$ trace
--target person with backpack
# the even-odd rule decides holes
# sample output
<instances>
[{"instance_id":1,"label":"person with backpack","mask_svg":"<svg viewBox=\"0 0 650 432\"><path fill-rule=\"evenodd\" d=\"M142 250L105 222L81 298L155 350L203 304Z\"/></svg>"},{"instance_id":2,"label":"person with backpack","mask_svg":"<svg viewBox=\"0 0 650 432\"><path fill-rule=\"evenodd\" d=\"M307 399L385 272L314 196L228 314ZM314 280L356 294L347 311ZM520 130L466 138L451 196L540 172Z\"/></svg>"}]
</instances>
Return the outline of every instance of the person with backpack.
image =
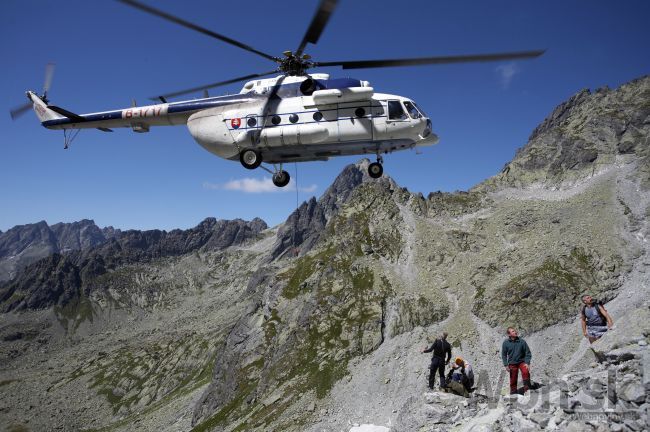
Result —
<instances>
[{"instance_id":1,"label":"person with backpack","mask_svg":"<svg viewBox=\"0 0 650 432\"><path fill-rule=\"evenodd\" d=\"M473 391L474 381L474 373L471 364L467 361L460 357L456 357L455 361L451 363L451 368L447 376L447 384L453 393L467 397ZM458 384L462 385L459 388Z\"/></svg>"},{"instance_id":2,"label":"person with backpack","mask_svg":"<svg viewBox=\"0 0 650 432\"><path fill-rule=\"evenodd\" d=\"M583 335L592 343L597 340L613 326L613 320L602 304L589 295L585 295L582 297L583 305L581 312L581 320Z\"/></svg>"},{"instance_id":3,"label":"person with backpack","mask_svg":"<svg viewBox=\"0 0 650 432\"><path fill-rule=\"evenodd\" d=\"M430 371L428 387L432 390L434 386L436 370L439 374L440 378L440 385L441 389L445 389L445 377L444 373L445 365L448 364L451 358L451 345L446 341L448 334L444 331L433 343L430 347L420 351L423 353L433 352L430 367Z\"/></svg>"},{"instance_id":4,"label":"person with backpack","mask_svg":"<svg viewBox=\"0 0 650 432\"><path fill-rule=\"evenodd\" d=\"M508 327L507 332L508 338L503 341L501 354L504 367L509 374L510 382L510 394L523 394L531 388L530 371L530 364L532 356L531 352L525 340L519 337L517 330L513 327ZM524 385L520 391L517 387L518 376L520 371Z\"/></svg>"},{"instance_id":5,"label":"person with backpack","mask_svg":"<svg viewBox=\"0 0 650 432\"><path fill-rule=\"evenodd\" d=\"M460 381L468 391L471 391L474 385L474 374L473 369L470 363L461 357L456 357L452 367L456 373L460 375Z\"/></svg>"}]
</instances>

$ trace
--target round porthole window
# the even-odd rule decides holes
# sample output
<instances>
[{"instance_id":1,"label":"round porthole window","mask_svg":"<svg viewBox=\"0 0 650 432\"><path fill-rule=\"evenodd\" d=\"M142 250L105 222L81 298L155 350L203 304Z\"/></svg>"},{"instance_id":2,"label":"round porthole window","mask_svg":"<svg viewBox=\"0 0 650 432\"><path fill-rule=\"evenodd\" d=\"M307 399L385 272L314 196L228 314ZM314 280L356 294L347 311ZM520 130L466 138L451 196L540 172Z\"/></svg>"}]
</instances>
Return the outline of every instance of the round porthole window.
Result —
<instances>
[{"instance_id":1,"label":"round porthole window","mask_svg":"<svg viewBox=\"0 0 650 432\"><path fill-rule=\"evenodd\" d=\"M296 114L291 114L289 117L289 121L292 123L296 123L298 120L298 115Z\"/></svg>"},{"instance_id":2,"label":"round porthole window","mask_svg":"<svg viewBox=\"0 0 650 432\"><path fill-rule=\"evenodd\" d=\"M313 117L314 120L317 121L321 121L323 118L323 114L321 112L317 111L318 112L314 112Z\"/></svg>"},{"instance_id":3,"label":"round porthole window","mask_svg":"<svg viewBox=\"0 0 650 432\"><path fill-rule=\"evenodd\" d=\"M276 115L274 115L271 120L271 121L273 125L277 125L280 124L281 120L280 116Z\"/></svg>"},{"instance_id":4,"label":"round porthole window","mask_svg":"<svg viewBox=\"0 0 650 432\"><path fill-rule=\"evenodd\" d=\"M358 117L364 117L365 115L365 109L361 107L360 107L355 110L355 115Z\"/></svg>"},{"instance_id":5,"label":"round porthole window","mask_svg":"<svg viewBox=\"0 0 650 432\"><path fill-rule=\"evenodd\" d=\"M250 127L255 127L257 123L257 121L255 117L249 117L247 121L247 125Z\"/></svg>"}]
</instances>

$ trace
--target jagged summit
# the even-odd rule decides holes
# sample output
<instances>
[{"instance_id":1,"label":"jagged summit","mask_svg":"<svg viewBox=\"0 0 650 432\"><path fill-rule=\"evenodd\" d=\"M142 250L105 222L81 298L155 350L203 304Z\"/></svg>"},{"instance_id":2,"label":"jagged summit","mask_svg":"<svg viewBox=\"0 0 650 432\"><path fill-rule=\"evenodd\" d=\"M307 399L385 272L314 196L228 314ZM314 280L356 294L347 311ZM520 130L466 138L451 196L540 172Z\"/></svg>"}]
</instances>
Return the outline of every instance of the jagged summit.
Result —
<instances>
[{"instance_id":1,"label":"jagged summit","mask_svg":"<svg viewBox=\"0 0 650 432\"><path fill-rule=\"evenodd\" d=\"M18 225L0 234L0 282L14 277L16 273L28 265L40 259L53 254L91 248L120 235L120 231L110 227L101 229L91 220L84 219L80 221L71 223L58 223L50 226L44 221L31 224Z\"/></svg>"},{"instance_id":2,"label":"jagged summit","mask_svg":"<svg viewBox=\"0 0 650 432\"><path fill-rule=\"evenodd\" d=\"M278 230L277 240L270 255L270 259L276 259L288 253L292 255L303 255L311 250L323 233L324 228L328 222L349 199L355 190L364 183L371 182L378 184L382 187L397 188L396 182L389 176L385 175L379 179L373 179L366 173L370 162L366 157L356 163L347 165L335 179L318 200L314 197L300 205L287 219Z\"/></svg>"},{"instance_id":3,"label":"jagged summit","mask_svg":"<svg viewBox=\"0 0 650 432\"><path fill-rule=\"evenodd\" d=\"M645 76L622 85L616 89L602 88L592 92L587 89L582 90L557 107L532 133L527 144L517 152L513 160L506 165L501 173L477 186L479 190L503 187L526 187L537 184L558 188L565 184L572 184L610 167L626 156L639 159L644 165L649 166L650 148L647 141L650 134L650 76Z\"/></svg>"}]
</instances>

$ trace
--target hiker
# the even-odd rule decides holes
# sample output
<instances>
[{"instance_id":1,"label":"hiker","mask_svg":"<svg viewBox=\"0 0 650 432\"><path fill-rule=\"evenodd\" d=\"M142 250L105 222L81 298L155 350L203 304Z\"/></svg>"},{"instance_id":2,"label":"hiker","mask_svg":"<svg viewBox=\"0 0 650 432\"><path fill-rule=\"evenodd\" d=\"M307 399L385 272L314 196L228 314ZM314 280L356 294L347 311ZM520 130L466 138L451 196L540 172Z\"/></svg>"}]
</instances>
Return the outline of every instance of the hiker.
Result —
<instances>
[{"instance_id":1,"label":"hiker","mask_svg":"<svg viewBox=\"0 0 650 432\"><path fill-rule=\"evenodd\" d=\"M454 363L452 363L452 368L448 373L446 386L444 389L445 392L450 392L454 394L468 398L470 397L469 391L466 387L461 381L461 374L456 373L458 368L454 368Z\"/></svg>"},{"instance_id":2,"label":"hiker","mask_svg":"<svg viewBox=\"0 0 650 432\"><path fill-rule=\"evenodd\" d=\"M473 369L470 363L465 360L461 357L456 357L454 362L451 364L452 380L460 382L466 388L468 392L471 392L472 388L474 385L474 376Z\"/></svg>"},{"instance_id":3,"label":"hiker","mask_svg":"<svg viewBox=\"0 0 650 432\"><path fill-rule=\"evenodd\" d=\"M585 295L582 297L583 305L581 312L581 320L583 335L588 338L589 342L592 343L599 339L606 332L613 327L613 320L601 303L594 299L589 295Z\"/></svg>"},{"instance_id":4,"label":"hiker","mask_svg":"<svg viewBox=\"0 0 650 432\"><path fill-rule=\"evenodd\" d=\"M428 387L432 390L434 386L436 370L439 374L440 378L440 387L445 388L445 378L444 373L445 365L448 364L451 358L451 345L446 341L448 334L444 331L433 343L430 347L420 351L423 353L433 352L430 367L430 371Z\"/></svg>"},{"instance_id":5,"label":"hiker","mask_svg":"<svg viewBox=\"0 0 650 432\"><path fill-rule=\"evenodd\" d=\"M530 376L530 363L532 355L530 350L525 340L519 337L517 330L513 327L508 327L507 332L508 338L503 341L502 348L502 358L503 364L509 374L510 382L510 394L524 394L531 387ZM521 372L524 385L522 389L518 390L517 385L519 370Z\"/></svg>"}]
</instances>

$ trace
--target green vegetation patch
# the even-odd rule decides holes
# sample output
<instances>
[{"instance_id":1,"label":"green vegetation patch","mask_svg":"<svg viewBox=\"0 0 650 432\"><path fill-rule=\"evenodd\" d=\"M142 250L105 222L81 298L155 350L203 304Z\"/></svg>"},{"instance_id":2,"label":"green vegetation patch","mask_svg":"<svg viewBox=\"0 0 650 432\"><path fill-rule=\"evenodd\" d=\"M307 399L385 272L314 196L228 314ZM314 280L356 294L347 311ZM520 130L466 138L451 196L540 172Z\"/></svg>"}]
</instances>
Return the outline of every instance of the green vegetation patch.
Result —
<instances>
[{"instance_id":1,"label":"green vegetation patch","mask_svg":"<svg viewBox=\"0 0 650 432\"><path fill-rule=\"evenodd\" d=\"M459 216L476 212L484 206L485 195L483 193L474 191L470 192L465 192L461 191L452 193L442 192L431 192L427 198L428 210L431 215L436 215Z\"/></svg>"},{"instance_id":2,"label":"green vegetation patch","mask_svg":"<svg viewBox=\"0 0 650 432\"><path fill-rule=\"evenodd\" d=\"M515 277L504 285L488 293L483 289L476 291L474 312L492 325L515 326L527 332L537 331L574 315L579 307L581 297L585 292L597 296L608 290L603 281L597 278L596 259L581 248L574 248L569 255L558 258L548 258L538 267L529 272ZM620 259L612 258L612 263L603 267L612 272L618 267Z\"/></svg>"},{"instance_id":3,"label":"green vegetation patch","mask_svg":"<svg viewBox=\"0 0 650 432\"><path fill-rule=\"evenodd\" d=\"M95 389L98 395L104 396L111 406L114 414L121 412L141 411L155 404L163 403L179 396L187 394L210 381L214 358L214 342L202 337L190 337L149 345L135 349L130 347L120 349L110 354L101 354L73 372L67 380L69 382L88 375L89 388Z\"/></svg>"}]
</instances>

